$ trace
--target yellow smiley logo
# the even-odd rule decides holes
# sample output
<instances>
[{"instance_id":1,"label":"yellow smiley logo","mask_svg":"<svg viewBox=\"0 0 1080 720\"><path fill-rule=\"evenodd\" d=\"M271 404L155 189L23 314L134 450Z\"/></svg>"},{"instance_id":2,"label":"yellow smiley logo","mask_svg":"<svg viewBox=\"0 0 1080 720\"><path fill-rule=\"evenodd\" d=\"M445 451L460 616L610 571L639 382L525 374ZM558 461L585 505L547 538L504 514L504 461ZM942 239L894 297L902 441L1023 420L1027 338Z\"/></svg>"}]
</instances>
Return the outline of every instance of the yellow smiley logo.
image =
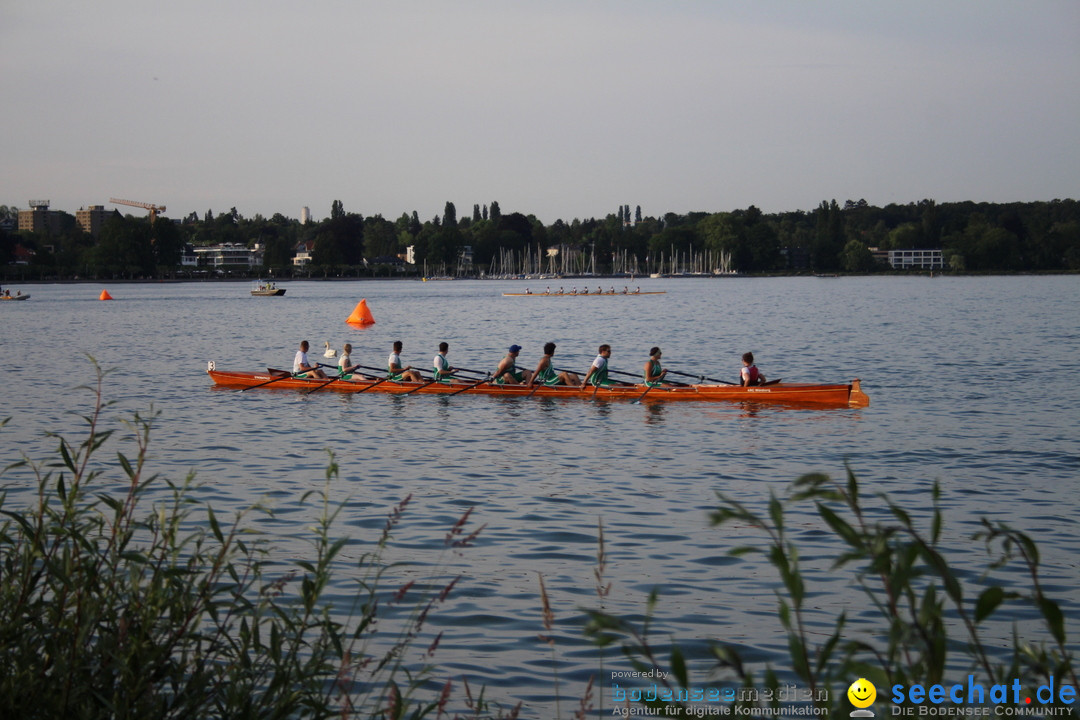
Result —
<instances>
[{"instance_id":1,"label":"yellow smiley logo","mask_svg":"<svg viewBox=\"0 0 1080 720\"><path fill-rule=\"evenodd\" d=\"M868 707L873 704L876 698L876 689L874 685L864 678L861 678L852 683L848 689L847 694L849 700L853 706L860 709Z\"/></svg>"}]
</instances>

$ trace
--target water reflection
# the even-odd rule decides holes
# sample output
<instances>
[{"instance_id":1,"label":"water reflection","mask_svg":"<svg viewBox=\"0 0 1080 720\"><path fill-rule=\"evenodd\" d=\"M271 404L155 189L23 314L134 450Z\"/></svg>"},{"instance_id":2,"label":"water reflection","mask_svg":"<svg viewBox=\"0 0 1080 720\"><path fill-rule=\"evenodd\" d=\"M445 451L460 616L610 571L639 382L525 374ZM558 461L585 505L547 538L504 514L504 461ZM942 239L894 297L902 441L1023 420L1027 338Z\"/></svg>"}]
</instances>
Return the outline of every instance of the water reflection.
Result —
<instances>
[{"instance_id":1,"label":"water reflection","mask_svg":"<svg viewBox=\"0 0 1080 720\"><path fill-rule=\"evenodd\" d=\"M514 306L533 339L558 337L559 364L581 374L595 355L597 327L611 328L607 340L633 358L655 343L673 356L718 357L712 376L733 376L743 347L789 381L826 382L862 377L873 403L869 408L828 410L749 403L675 403L578 398L313 393L300 403L297 391L207 392L206 360L237 371L289 365L299 334L353 343L356 360L381 367L385 348L400 338L407 348L431 348L436 330L447 337L462 365L488 367L506 352L501 327L478 320L512 283L291 283L286 303L250 303L247 284L129 285L122 303L83 302L78 286L43 286L33 294L47 312L7 314L0 360L7 368L24 368L26 347L62 347L92 354L104 367L126 367L106 382L110 418L154 404L161 414L151 448L155 471L177 480L195 468L219 516L266 501L278 514L257 528L274 539L283 557L303 557L310 549L300 538L313 513L297 499L324 484L328 449L333 450L343 473L334 498L356 496L341 514L341 530L364 542L381 527L390 508L411 492L415 498L392 543L403 575L426 573L447 529L467 505L476 505L475 522L488 526L459 568L466 575L436 621L446 633L437 661L507 697L552 697L535 638L540 628L535 576L542 572L557 615L564 677L585 678L597 668L597 651L579 638L580 608L593 606L596 523L603 518L613 592L607 609L629 616L642 613L649 590L660 587L657 632L675 638L722 638L749 646L759 657L783 664L787 648L770 603L777 580L764 563L727 557L728 548L751 541L750 532L718 534L705 520L719 490L766 514L768 496L809 470L843 476L845 460L872 487L919 511L934 478L945 481L943 550L971 559L970 532L980 514L1038 530L1047 583L1066 592L1078 584L1075 522L1080 509L1080 383L1062 383L1046 394L1047 374L1017 372L1016 348L1040 347L1040 364L1065 377L1080 369L1080 338L1075 323L1080 277L1023 279L945 278L929 283L903 278L666 281L667 295L634 299L651 305L638 318L616 303L593 304L587 317L555 312L542 301ZM20 451L44 458L56 449L47 431L73 427L68 413L86 414L87 395L69 391L88 379L76 365L61 380L35 370L14 370L0 391L6 414L16 419L1 432L0 468L19 459ZM815 602L824 607L848 606L853 618L867 611L845 578L828 573L836 550L817 536L807 556L824 566ZM0 477L9 502L29 502L33 481L18 468ZM360 332L342 324L362 290L379 323ZM770 324L729 328L723 308L737 305ZM911 367L936 370L933 392L913 386ZM811 510L788 520L809 535L819 521ZM132 348L170 348L131 367ZM427 352L403 356L404 363L427 368ZM1075 599L1060 596L1066 618L1078 617ZM352 592L356 578L340 577L335 592ZM962 316L942 335L942 320ZM996 628L1007 643L1011 627Z\"/></svg>"}]
</instances>

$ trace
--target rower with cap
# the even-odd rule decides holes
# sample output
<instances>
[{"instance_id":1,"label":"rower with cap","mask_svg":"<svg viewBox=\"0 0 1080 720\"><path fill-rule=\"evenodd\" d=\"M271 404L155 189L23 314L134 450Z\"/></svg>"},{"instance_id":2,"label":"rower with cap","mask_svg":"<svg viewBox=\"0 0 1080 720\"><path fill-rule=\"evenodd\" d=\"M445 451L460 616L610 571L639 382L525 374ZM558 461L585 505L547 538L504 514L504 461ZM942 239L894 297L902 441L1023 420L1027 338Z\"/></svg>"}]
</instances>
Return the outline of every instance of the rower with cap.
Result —
<instances>
[{"instance_id":1,"label":"rower with cap","mask_svg":"<svg viewBox=\"0 0 1080 720\"><path fill-rule=\"evenodd\" d=\"M531 371L516 369L516 359L522 348L518 344L509 346L507 355L501 360L497 369L494 375L494 382L498 384L530 384L532 376Z\"/></svg>"}]
</instances>

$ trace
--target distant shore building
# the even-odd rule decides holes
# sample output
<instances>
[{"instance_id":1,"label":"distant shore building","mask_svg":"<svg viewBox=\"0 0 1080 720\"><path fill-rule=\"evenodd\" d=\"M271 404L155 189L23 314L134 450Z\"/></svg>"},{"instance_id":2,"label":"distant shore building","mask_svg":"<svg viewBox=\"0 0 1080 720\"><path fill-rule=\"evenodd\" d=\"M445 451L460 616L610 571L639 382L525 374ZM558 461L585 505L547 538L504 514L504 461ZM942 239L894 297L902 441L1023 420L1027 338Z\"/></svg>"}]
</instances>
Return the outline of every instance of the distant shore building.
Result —
<instances>
[{"instance_id":1,"label":"distant shore building","mask_svg":"<svg viewBox=\"0 0 1080 720\"><path fill-rule=\"evenodd\" d=\"M306 225L310 220L310 208L307 206L302 207L300 220L301 224Z\"/></svg>"},{"instance_id":2,"label":"distant shore building","mask_svg":"<svg viewBox=\"0 0 1080 720\"><path fill-rule=\"evenodd\" d=\"M294 267L303 268L311 264L314 241L302 241L295 247L292 263Z\"/></svg>"},{"instance_id":3,"label":"distant shore building","mask_svg":"<svg viewBox=\"0 0 1080 720\"><path fill-rule=\"evenodd\" d=\"M95 238L99 236L101 230L104 224L116 211L107 210L103 205L91 205L84 209L80 208L76 213L76 221L83 231Z\"/></svg>"},{"instance_id":4,"label":"distant shore building","mask_svg":"<svg viewBox=\"0 0 1080 720\"><path fill-rule=\"evenodd\" d=\"M264 252L262 246L258 244L249 249L245 245L238 243L227 243L225 244L194 248L194 252L198 259L198 266L218 268L225 266L242 266L250 268L262 266Z\"/></svg>"},{"instance_id":5,"label":"distant shore building","mask_svg":"<svg viewBox=\"0 0 1080 720\"><path fill-rule=\"evenodd\" d=\"M923 269L927 270L944 269L944 264L942 250L938 249L898 249L889 251L888 262L893 269Z\"/></svg>"},{"instance_id":6,"label":"distant shore building","mask_svg":"<svg viewBox=\"0 0 1080 720\"><path fill-rule=\"evenodd\" d=\"M61 212L49 210L50 200L30 200L30 210L20 210L18 214L18 230L37 233L56 234L61 233Z\"/></svg>"}]
</instances>

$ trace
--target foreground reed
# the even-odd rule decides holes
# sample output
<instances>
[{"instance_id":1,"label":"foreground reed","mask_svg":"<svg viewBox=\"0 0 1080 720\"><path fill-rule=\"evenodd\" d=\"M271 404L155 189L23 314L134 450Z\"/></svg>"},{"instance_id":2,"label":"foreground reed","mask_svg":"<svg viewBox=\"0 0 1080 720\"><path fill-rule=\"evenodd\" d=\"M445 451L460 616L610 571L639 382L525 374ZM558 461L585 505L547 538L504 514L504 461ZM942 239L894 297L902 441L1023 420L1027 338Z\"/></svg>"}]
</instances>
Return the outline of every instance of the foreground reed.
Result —
<instances>
[{"instance_id":1,"label":"foreground reed","mask_svg":"<svg viewBox=\"0 0 1080 720\"><path fill-rule=\"evenodd\" d=\"M245 512L223 525L211 507L196 502L192 474L179 483L148 473L146 459L154 417L137 414L127 424L136 452L130 457L118 451L115 465L103 465L101 457L115 430L103 429L102 370L98 370L92 411L84 417L86 436L78 446L59 436L56 460L42 464L26 459L4 469L5 475L37 479L37 499L30 508L13 508L4 494L0 501L0 718L325 718L503 717L503 711L466 686L455 694L453 682L435 680L433 658L441 637L425 631L426 619L448 598L460 577L446 579L441 560L424 580L388 590L383 553L408 504L408 497L391 510L379 539L367 544L358 560L345 562L340 552L350 540L334 537L334 523L344 504L332 505L328 491L339 471L331 455L324 490L309 492L303 502L320 504L308 554L288 568L271 561L271 543L258 535ZM472 544L480 530L468 531L469 511L447 532L445 553L456 553ZM355 581L355 598L344 608L330 602L327 591L337 572Z\"/></svg>"},{"instance_id":2,"label":"foreground reed","mask_svg":"<svg viewBox=\"0 0 1080 720\"><path fill-rule=\"evenodd\" d=\"M878 714L918 714L928 709L926 693L934 684L949 687L977 676L984 687L1008 687L1009 704L1017 687L1018 711L997 714L1068 714L1076 697L1075 647L1069 645L1062 608L1042 587L1038 546L1026 533L984 519L972 540L985 548L982 571L972 571L970 556L948 560L939 545L944 525L938 484L933 487L926 529L919 528L911 513L882 495L867 501L850 469L845 483L815 473L798 478L783 500L770 493L765 514L723 495L710 518L715 527L758 531L764 542L731 548L731 556L762 552L777 573L777 617L788 646L789 662L780 668L746 659L743 647L716 642L711 645L711 672L695 682L689 670L690 664L677 642L654 641L650 635L659 595L655 589L646 602L646 619L640 626L600 610L591 611L587 633L600 647L618 642L633 669L661 678L656 695L622 696L625 715L637 704L657 709L664 717L701 717L704 710L740 710L749 715L767 716L787 700L800 700L825 715L846 716L853 708L845 692L857 678L866 678L876 686L880 709ZM810 602L815 578L834 578L838 570L852 577L864 611L857 623ZM824 575L801 564L797 538L807 539L810 531L816 546L831 546L835 563ZM810 502L823 526L791 533L785 521L786 509ZM707 708L711 690L727 685L726 690ZM797 697L785 691L793 680L802 684ZM903 701L896 702L897 687L902 688ZM1011 632L1011 643L1001 640Z\"/></svg>"}]
</instances>

